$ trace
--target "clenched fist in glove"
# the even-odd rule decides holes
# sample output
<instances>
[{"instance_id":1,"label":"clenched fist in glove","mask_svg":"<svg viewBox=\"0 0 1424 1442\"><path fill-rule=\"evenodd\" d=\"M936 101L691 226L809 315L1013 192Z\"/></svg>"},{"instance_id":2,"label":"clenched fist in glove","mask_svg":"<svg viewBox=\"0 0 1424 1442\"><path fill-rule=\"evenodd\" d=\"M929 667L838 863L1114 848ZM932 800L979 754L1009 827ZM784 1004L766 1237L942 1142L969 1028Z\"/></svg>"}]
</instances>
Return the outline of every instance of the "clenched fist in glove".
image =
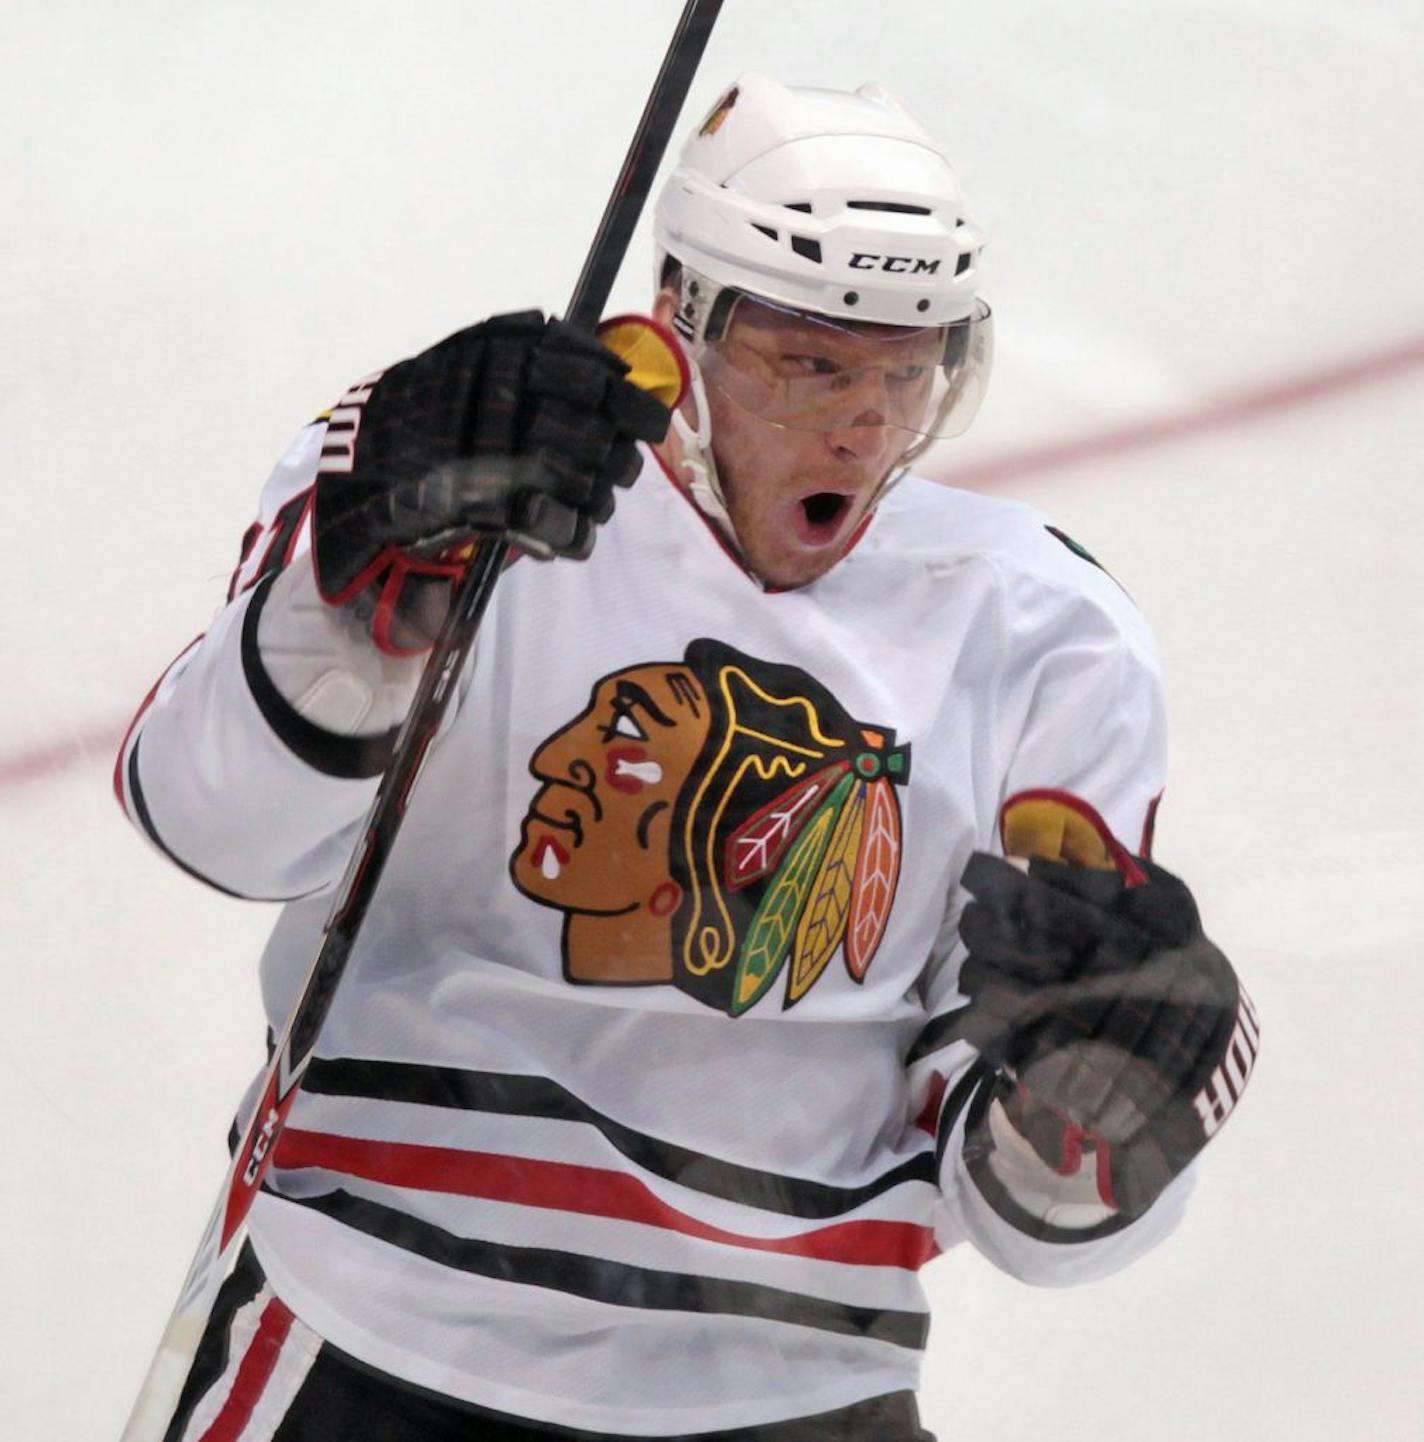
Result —
<instances>
[{"instance_id":1,"label":"clenched fist in glove","mask_svg":"<svg viewBox=\"0 0 1424 1442\"><path fill-rule=\"evenodd\" d=\"M960 934L968 951L958 987L971 1001L958 1029L1000 1073L997 1094L1008 1119L1043 1162L1065 1177L1091 1161L1101 1202L1125 1218L1140 1215L1204 1146L1234 1106L1259 1046L1255 1021L1230 963L1202 931L1195 902L1181 880L1148 861L1124 858L1129 874L1035 857L1025 873L1010 861L976 852L962 880L973 899L961 917Z\"/></svg>"},{"instance_id":2,"label":"clenched fist in glove","mask_svg":"<svg viewBox=\"0 0 1424 1442\"><path fill-rule=\"evenodd\" d=\"M662 440L671 417L668 405L624 379L629 367L612 350L577 328L532 311L500 316L471 327L351 389L331 413L316 482L313 543L318 585L326 601L371 608L375 639L387 650L418 650L430 644L448 608L450 588L468 564L470 539L478 533L504 536L531 555L585 558L592 550L595 528L612 515L614 486L631 484L639 468L635 442Z\"/></svg>"}]
</instances>

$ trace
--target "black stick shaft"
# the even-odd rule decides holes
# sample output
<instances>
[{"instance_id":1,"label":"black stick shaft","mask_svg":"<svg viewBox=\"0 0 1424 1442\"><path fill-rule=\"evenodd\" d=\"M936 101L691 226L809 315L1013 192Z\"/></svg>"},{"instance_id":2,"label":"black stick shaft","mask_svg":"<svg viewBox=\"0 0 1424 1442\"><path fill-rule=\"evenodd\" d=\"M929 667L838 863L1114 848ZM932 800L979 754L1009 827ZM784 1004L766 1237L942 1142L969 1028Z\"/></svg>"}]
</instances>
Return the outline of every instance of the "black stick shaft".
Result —
<instances>
[{"instance_id":1,"label":"black stick shaft","mask_svg":"<svg viewBox=\"0 0 1424 1442\"><path fill-rule=\"evenodd\" d=\"M455 681L462 672L479 625L508 553L508 542L496 538L481 544L479 555L459 586L448 616L425 667L422 680L368 818L365 840L356 852L311 977L314 983L328 950L341 955L341 968L355 939L403 817L411 789L427 751L443 720ZM590 330L597 325L723 0L687 0L570 300L567 319ZM302 1020L303 1047L293 1031L293 1056L307 1053L329 1005L329 996L311 1021ZM296 1011L307 1010L305 993Z\"/></svg>"},{"instance_id":2,"label":"black stick shaft","mask_svg":"<svg viewBox=\"0 0 1424 1442\"><path fill-rule=\"evenodd\" d=\"M723 0L688 0L635 132L620 173L571 296L566 319L591 330L598 323L696 69L697 69Z\"/></svg>"}]
</instances>

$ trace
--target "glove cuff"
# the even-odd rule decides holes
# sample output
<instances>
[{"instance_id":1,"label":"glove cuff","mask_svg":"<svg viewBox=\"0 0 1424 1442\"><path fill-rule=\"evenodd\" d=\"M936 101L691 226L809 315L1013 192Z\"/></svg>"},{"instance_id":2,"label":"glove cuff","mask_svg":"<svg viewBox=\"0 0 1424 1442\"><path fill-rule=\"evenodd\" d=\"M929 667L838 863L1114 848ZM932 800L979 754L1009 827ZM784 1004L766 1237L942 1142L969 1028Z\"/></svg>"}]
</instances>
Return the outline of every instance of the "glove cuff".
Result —
<instances>
[{"instance_id":1,"label":"glove cuff","mask_svg":"<svg viewBox=\"0 0 1424 1442\"><path fill-rule=\"evenodd\" d=\"M1063 1170L1045 1163L1033 1142L1011 1122L1003 1084L996 1088L985 1088L970 1107L962 1155L972 1183L996 1214L1019 1231L1043 1241L1067 1243L1096 1240L1121 1230L1133 1220L1105 1201L1100 1189L1100 1164L1094 1150L1082 1146L1064 1158L1073 1165Z\"/></svg>"}]
</instances>

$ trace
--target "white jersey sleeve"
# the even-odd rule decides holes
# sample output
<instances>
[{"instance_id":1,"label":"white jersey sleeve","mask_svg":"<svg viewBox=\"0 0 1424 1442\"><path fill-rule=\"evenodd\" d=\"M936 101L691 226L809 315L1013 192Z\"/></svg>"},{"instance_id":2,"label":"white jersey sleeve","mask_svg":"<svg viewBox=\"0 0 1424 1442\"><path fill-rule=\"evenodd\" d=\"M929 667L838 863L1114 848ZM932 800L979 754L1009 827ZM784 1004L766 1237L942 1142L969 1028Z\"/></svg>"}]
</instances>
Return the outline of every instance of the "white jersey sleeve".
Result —
<instances>
[{"instance_id":1,"label":"white jersey sleeve","mask_svg":"<svg viewBox=\"0 0 1424 1442\"><path fill-rule=\"evenodd\" d=\"M1023 714L1018 741L1009 760L1000 807L1022 791L1060 790L1090 804L1129 851L1142 852L1157 798L1165 785L1167 744L1166 713L1160 664L1147 624L1128 597L1106 573L1095 569L1084 579L1085 590L1070 601L1038 578L1024 578L1016 589L1018 605L1006 654L1015 658L1003 692Z\"/></svg>"},{"instance_id":2,"label":"white jersey sleeve","mask_svg":"<svg viewBox=\"0 0 1424 1442\"><path fill-rule=\"evenodd\" d=\"M1010 600L1000 619L1005 664L998 692L999 716L1017 740L1004 768L995 810L1025 792L1060 792L1092 807L1130 852L1148 851L1152 821L1166 775L1166 724L1161 672L1151 634L1124 592L1102 571L1084 577L1088 564L1077 562L1076 591L1066 592L1053 575L1054 557L1047 573L1020 574L1004 589ZM1190 1172L1177 1179L1145 1216L1128 1223L1099 1202L1089 1161L1082 1175L1062 1176L1041 1162L991 1099L993 1077L970 1046L949 1039L965 999L955 987L964 954L957 923L969 896L957 886L949 902L938 949L944 959L926 977L927 1008L932 1018L909 1057L913 1091L924 1097L921 1125L935 1130L944 1209L938 1232L944 1246L965 1238L998 1267L1023 1281L1043 1285L1066 1285L1100 1278L1127 1265L1166 1237L1182 1218L1191 1184ZM982 1114L997 1147L990 1162L996 1205L971 1175L963 1153L966 1126ZM1014 1213L1044 1219L1033 1235L1015 1224Z\"/></svg>"},{"instance_id":3,"label":"white jersey sleeve","mask_svg":"<svg viewBox=\"0 0 1424 1442\"><path fill-rule=\"evenodd\" d=\"M318 421L301 431L264 486L257 522L248 530L225 604L206 633L181 653L149 695L124 740L115 773L115 790L130 819L171 861L220 889L251 899L285 900L319 891L339 879L419 678L422 657L388 657L375 646L351 612L326 605L317 592L310 555L311 495L326 423Z\"/></svg>"}]
</instances>

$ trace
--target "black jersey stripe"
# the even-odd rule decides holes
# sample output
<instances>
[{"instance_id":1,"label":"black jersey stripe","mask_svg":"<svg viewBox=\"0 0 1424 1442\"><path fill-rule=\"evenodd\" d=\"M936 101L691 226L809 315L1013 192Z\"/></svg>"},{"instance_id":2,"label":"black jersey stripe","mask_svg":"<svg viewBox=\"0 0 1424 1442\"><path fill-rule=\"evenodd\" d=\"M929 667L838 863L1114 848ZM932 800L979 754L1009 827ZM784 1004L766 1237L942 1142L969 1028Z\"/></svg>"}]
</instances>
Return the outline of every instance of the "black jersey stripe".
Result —
<instances>
[{"instance_id":1,"label":"black jersey stripe","mask_svg":"<svg viewBox=\"0 0 1424 1442\"><path fill-rule=\"evenodd\" d=\"M165 857L186 874L225 895L241 900L257 900L225 886L202 873L173 852L155 826L148 808L139 775L138 761L142 735L134 742L129 755L127 770L128 791L134 817L144 832Z\"/></svg>"},{"instance_id":2,"label":"black jersey stripe","mask_svg":"<svg viewBox=\"0 0 1424 1442\"><path fill-rule=\"evenodd\" d=\"M694 1191L736 1203L799 1218L824 1219L842 1215L895 1188L912 1182L934 1183L936 1172L930 1151L921 1152L862 1186L846 1187L756 1169L702 1153L635 1130L594 1109L560 1084L544 1077L370 1060L313 1058L303 1078L303 1090L316 1094L367 1098L513 1116L526 1116L582 1123L596 1128L612 1147L647 1172Z\"/></svg>"},{"instance_id":3,"label":"black jersey stripe","mask_svg":"<svg viewBox=\"0 0 1424 1442\"><path fill-rule=\"evenodd\" d=\"M937 1176L942 1166L949 1139L960 1114L973 1097L986 1097L992 1094L995 1075L988 1065L981 1059L972 1064L959 1080L942 1105L936 1131L935 1162Z\"/></svg>"},{"instance_id":4,"label":"black jersey stripe","mask_svg":"<svg viewBox=\"0 0 1424 1442\"><path fill-rule=\"evenodd\" d=\"M967 1008L967 1004L951 1012L935 1017L925 1025L907 1054L905 1064L909 1066L956 1040L955 1034L958 1022Z\"/></svg>"},{"instance_id":5,"label":"black jersey stripe","mask_svg":"<svg viewBox=\"0 0 1424 1442\"><path fill-rule=\"evenodd\" d=\"M240 649L244 674L252 697L268 726L296 757L322 774L342 779L367 779L381 775L392 760L399 727L371 736L341 736L321 728L300 715L280 693L265 669L258 640L258 628L263 608L280 571L275 569L255 585L242 625Z\"/></svg>"},{"instance_id":6,"label":"black jersey stripe","mask_svg":"<svg viewBox=\"0 0 1424 1442\"><path fill-rule=\"evenodd\" d=\"M165 857L186 874L219 892L235 899L251 901L284 902L301 900L316 893L306 892L283 896L256 896L231 889L216 881L185 861L170 848L156 827L149 811L141 783L138 766L139 751L142 739L141 735L134 742L128 758L127 777L129 797L132 804L132 814L144 832Z\"/></svg>"},{"instance_id":7,"label":"black jersey stripe","mask_svg":"<svg viewBox=\"0 0 1424 1442\"><path fill-rule=\"evenodd\" d=\"M504 1282L559 1291L615 1306L750 1317L883 1342L922 1351L928 1336L927 1313L853 1306L761 1284L645 1268L575 1252L506 1244L461 1236L391 1207L338 1189L318 1196L280 1198L286 1202L312 1209L357 1231L451 1269Z\"/></svg>"}]
</instances>

